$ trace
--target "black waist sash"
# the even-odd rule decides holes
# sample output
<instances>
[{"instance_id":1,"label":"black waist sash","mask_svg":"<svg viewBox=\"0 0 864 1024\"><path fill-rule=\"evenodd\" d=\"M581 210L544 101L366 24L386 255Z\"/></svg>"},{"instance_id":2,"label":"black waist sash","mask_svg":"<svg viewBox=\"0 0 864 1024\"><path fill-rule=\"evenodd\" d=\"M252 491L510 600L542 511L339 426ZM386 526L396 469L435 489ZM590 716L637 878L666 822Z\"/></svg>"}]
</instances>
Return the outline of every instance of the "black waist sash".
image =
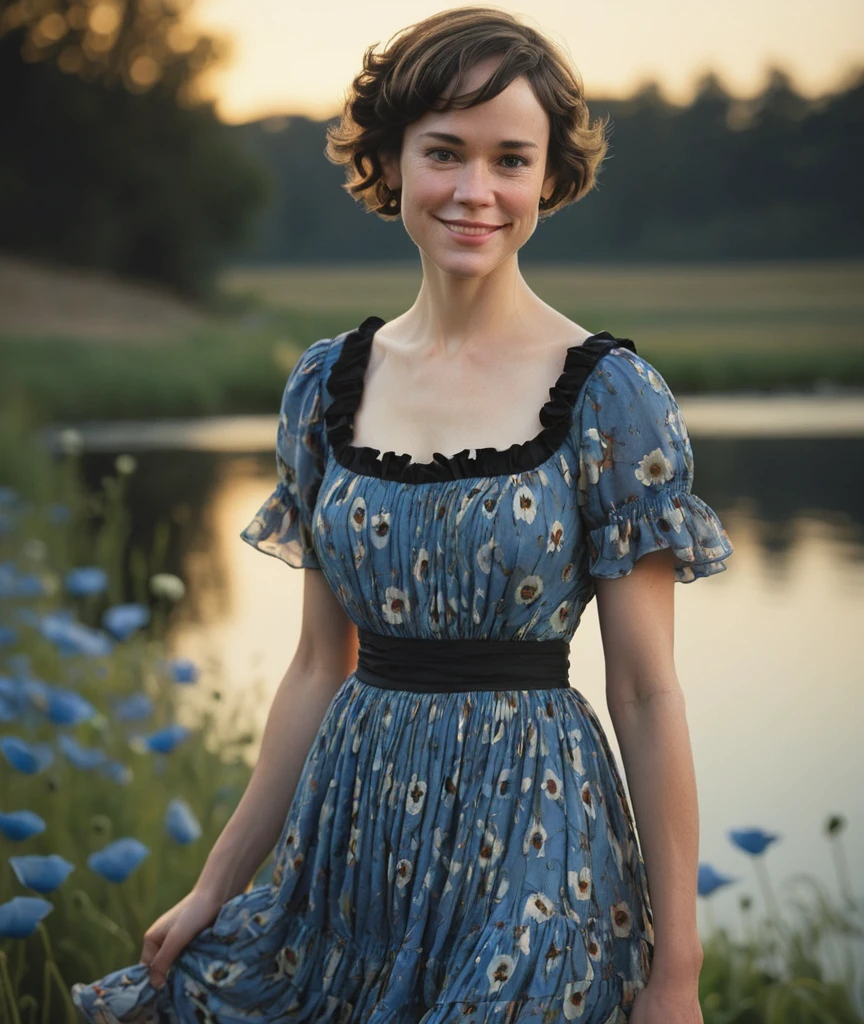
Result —
<instances>
[{"instance_id":1,"label":"black waist sash","mask_svg":"<svg viewBox=\"0 0 864 1024\"><path fill-rule=\"evenodd\" d=\"M359 651L355 676L363 682L383 688L429 693L468 690L514 690L569 687L569 644L565 640L526 641L463 639L424 639L386 636L358 629Z\"/></svg>"}]
</instances>

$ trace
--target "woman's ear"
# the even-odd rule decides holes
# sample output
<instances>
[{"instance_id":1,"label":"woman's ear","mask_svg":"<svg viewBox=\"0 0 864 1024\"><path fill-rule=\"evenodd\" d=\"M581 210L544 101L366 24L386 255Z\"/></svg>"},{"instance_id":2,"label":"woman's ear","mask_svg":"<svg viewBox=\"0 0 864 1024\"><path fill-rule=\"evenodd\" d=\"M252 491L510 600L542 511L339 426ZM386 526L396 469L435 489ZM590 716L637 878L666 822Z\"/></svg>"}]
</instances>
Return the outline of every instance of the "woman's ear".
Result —
<instances>
[{"instance_id":1,"label":"woman's ear","mask_svg":"<svg viewBox=\"0 0 864 1024\"><path fill-rule=\"evenodd\" d=\"M399 166L399 161L391 154L387 152L379 152L379 159L382 169L385 184L392 191L398 190L402 185L401 172Z\"/></svg>"}]
</instances>

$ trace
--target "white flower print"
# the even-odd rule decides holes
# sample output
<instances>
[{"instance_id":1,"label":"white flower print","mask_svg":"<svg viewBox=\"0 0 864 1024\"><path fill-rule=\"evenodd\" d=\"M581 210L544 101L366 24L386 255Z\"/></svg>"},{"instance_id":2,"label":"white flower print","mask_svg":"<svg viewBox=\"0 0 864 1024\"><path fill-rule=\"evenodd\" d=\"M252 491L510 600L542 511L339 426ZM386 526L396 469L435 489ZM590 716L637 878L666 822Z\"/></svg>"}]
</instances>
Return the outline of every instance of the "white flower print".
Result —
<instances>
[{"instance_id":1,"label":"white flower print","mask_svg":"<svg viewBox=\"0 0 864 1024\"><path fill-rule=\"evenodd\" d=\"M517 604L524 605L530 605L540 596L543 590L543 581L541 577L536 575L530 575L523 578L517 585L515 593L515 599Z\"/></svg>"},{"instance_id":2,"label":"white flower print","mask_svg":"<svg viewBox=\"0 0 864 1024\"><path fill-rule=\"evenodd\" d=\"M206 983L215 987L221 987L232 985L238 976L244 973L247 965L243 961L233 962L228 962L220 960L214 960L209 963L203 976Z\"/></svg>"},{"instance_id":3,"label":"white flower print","mask_svg":"<svg viewBox=\"0 0 864 1024\"><path fill-rule=\"evenodd\" d=\"M544 777L540 787L547 797L553 800L561 801L563 797L562 781L550 767L544 770Z\"/></svg>"},{"instance_id":4,"label":"white flower print","mask_svg":"<svg viewBox=\"0 0 864 1024\"><path fill-rule=\"evenodd\" d=\"M590 788L590 784L587 780L581 788L580 792L583 805L585 811L592 819L596 819L596 812L593 795Z\"/></svg>"},{"instance_id":5,"label":"white flower print","mask_svg":"<svg viewBox=\"0 0 864 1024\"><path fill-rule=\"evenodd\" d=\"M419 581L427 580L429 573L429 551L425 548L421 548L418 552L415 562L413 571L414 577Z\"/></svg>"},{"instance_id":6,"label":"white flower print","mask_svg":"<svg viewBox=\"0 0 864 1024\"><path fill-rule=\"evenodd\" d=\"M424 803L427 790L427 783L423 780L418 780L417 773L413 773L409 784L407 788L406 799L406 809L409 814L418 814L422 809Z\"/></svg>"},{"instance_id":7,"label":"white flower print","mask_svg":"<svg viewBox=\"0 0 864 1024\"><path fill-rule=\"evenodd\" d=\"M477 562L480 569L483 573L488 575L491 571L493 555L495 548L495 539L493 534L487 542L480 546L477 552Z\"/></svg>"},{"instance_id":8,"label":"white flower print","mask_svg":"<svg viewBox=\"0 0 864 1024\"><path fill-rule=\"evenodd\" d=\"M526 485L522 484L515 490L513 500L513 509L514 517L517 521L522 520L529 524L533 522L536 515L537 510L535 497L531 489Z\"/></svg>"},{"instance_id":9,"label":"white flower print","mask_svg":"<svg viewBox=\"0 0 864 1024\"><path fill-rule=\"evenodd\" d=\"M484 869L494 864L500 857L504 849L504 841L491 829L487 829L484 833L482 845L478 857L479 866Z\"/></svg>"},{"instance_id":10,"label":"white flower print","mask_svg":"<svg viewBox=\"0 0 864 1024\"><path fill-rule=\"evenodd\" d=\"M673 465L663 453L662 449L658 447L645 455L641 460L635 472L636 477L645 487L653 485L659 486L671 479L674 474Z\"/></svg>"},{"instance_id":11,"label":"white flower print","mask_svg":"<svg viewBox=\"0 0 864 1024\"><path fill-rule=\"evenodd\" d=\"M560 633L565 631L570 614L570 601L564 600L558 606L550 617L549 622L552 629L556 632Z\"/></svg>"},{"instance_id":12,"label":"white flower print","mask_svg":"<svg viewBox=\"0 0 864 1024\"><path fill-rule=\"evenodd\" d=\"M385 591L385 600L381 607L386 620L389 624L402 624L404 616L410 614L410 604L409 599L405 591L395 587L388 587Z\"/></svg>"},{"instance_id":13,"label":"white flower print","mask_svg":"<svg viewBox=\"0 0 864 1024\"><path fill-rule=\"evenodd\" d=\"M496 954L492 959L487 970L487 977L489 981L489 987L488 991L490 995L498 992L512 976L515 966L515 961L511 956L503 954Z\"/></svg>"},{"instance_id":14,"label":"white flower print","mask_svg":"<svg viewBox=\"0 0 864 1024\"><path fill-rule=\"evenodd\" d=\"M365 559L366 549L364 544L361 538L358 538L353 550L353 558L355 569L359 569Z\"/></svg>"},{"instance_id":15,"label":"white flower print","mask_svg":"<svg viewBox=\"0 0 864 1024\"><path fill-rule=\"evenodd\" d=\"M358 532L362 531L366 525L367 517L367 508L365 500L362 495L358 495L353 501L349 511L349 520L353 529Z\"/></svg>"},{"instance_id":16,"label":"white flower print","mask_svg":"<svg viewBox=\"0 0 864 1024\"><path fill-rule=\"evenodd\" d=\"M663 383L659 376L653 369L649 368L647 372L647 378L653 390L658 393L662 393L663 389Z\"/></svg>"},{"instance_id":17,"label":"white flower print","mask_svg":"<svg viewBox=\"0 0 864 1024\"><path fill-rule=\"evenodd\" d=\"M562 474L565 484L568 488L571 486L571 473L569 465L563 454L559 454L559 462Z\"/></svg>"},{"instance_id":18,"label":"white flower print","mask_svg":"<svg viewBox=\"0 0 864 1024\"><path fill-rule=\"evenodd\" d=\"M625 938L630 934L633 922L631 910L627 902L623 900L611 906L610 911L613 931L616 937Z\"/></svg>"},{"instance_id":19,"label":"white flower print","mask_svg":"<svg viewBox=\"0 0 864 1024\"><path fill-rule=\"evenodd\" d=\"M396 884L399 889L404 888L412 878L414 865L412 861L404 858L398 861L396 865Z\"/></svg>"},{"instance_id":20,"label":"white flower print","mask_svg":"<svg viewBox=\"0 0 864 1024\"><path fill-rule=\"evenodd\" d=\"M586 996L593 982L594 971L589 959L587 963L588 971L584 980L577 982L569 982L565 984L563 1009L565 1020L571 1020L578 1019L582 1017L587 1006Z\"/></svg>"},{"instance_id":21,"label":"white flower print","mask_svg":"<svg viewBox=\"0 0 864 1024\"><path fill-rule=\"evenodd\" d=\"M535 814L532 818L531 825L524 837L523 844L523 853L527 855L531 849L534 851L539 858L545 856L545 844L547 836L547 832L539 818Z\"/></svg>"},{"instance_id":22,"label":"white flower print","mask_svg":"<svg viewBox=\"0 0 864 1024\"><path fill-rule=\"evenodd\" d=\"M371 539L374 546L379 549L383 549L388 543L390 530L390 513L383 511L376 514L371 517Z\"/></svg>"},{"instance_id":23,"label":"white flower print","mask_svg":"<svg viewBox=\"0 0 864 1024\"><path fill-rule=\"evenodd\" d=\"M590 867L585 866L578 871L568 871L568 883L577 900L587 900L590 898L592 889L592 879Z\"/></svg>"},{"instance_id":24,"label":"white flower print","mask_svg":"<svg viewBox=\"0 0 864 1024\"><path fill-rule=\"evenodd\" d=\"M554 910L554 903L543 893L539 892L535 892L528 897L524 906L523 913L523 919L526 917L539 922L546 922L553 916Z\"/></svg>"},{"instance_id":25,"label":"white flower print","mask_svg":"<svg viewBox=\"0 0 864 1024\"><path fill-rule=\"evenodd\" d=\"M564 536L564 528L562 523L558 519L551 524L546 551L549 553L556 552L561 550Z\"/></svg>"}]
</instances>

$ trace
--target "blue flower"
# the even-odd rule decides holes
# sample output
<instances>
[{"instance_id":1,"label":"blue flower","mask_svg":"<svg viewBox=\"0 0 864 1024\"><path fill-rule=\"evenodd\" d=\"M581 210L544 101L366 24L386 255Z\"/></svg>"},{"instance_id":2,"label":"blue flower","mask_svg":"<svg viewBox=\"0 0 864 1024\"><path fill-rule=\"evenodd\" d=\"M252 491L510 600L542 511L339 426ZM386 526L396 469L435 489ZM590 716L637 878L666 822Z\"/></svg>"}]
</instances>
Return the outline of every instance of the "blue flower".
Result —
<instances>
[{"instance_id":1,"label":"blue flower","mask_svg":"<svg viewBox=\"0 0 864 1024\"><path fill-rule=\"evenodd\" d=\"M6 838L16 841L22 841L45 831L46 825L45 821L36 813L28 810L7 812L0 812L0 831Z\"/></svg>"},{"instance_id":2,"label":"blue flower","mask_svg":"<svg viewBox=\"0 0 864 1024\"><path fill-rule=\"evenodd\" d=\"M197 681L199 673L197 666L189 659L183 658L174 658L167 661L166 664L172 676L174 682L181 684L194 683Z\"/></svg>"},{"instance_id":3,"label":"blue flower","mask_svg":"<svg viewBox=\"0 0 864 1024\"><path fill-rule=\"evenodd\" d=\"M51 764L54 758L54 752L49 744L32 744L18 737L12 736L5 736L0 739L0 749L8 762L13 768L26 774L36 774Z\"/></svg>"},{"instance_id":4,"label":"blue flower","mask_svg":"<svg viewBox=\"0 0 864 1024\"><path fill-rule=\"evenodd\" d=\"M52 904L48 901L39 897L18 896L0 906L0 937L9 938L27 938L34 932L39 922L54 909Z\"/></svg>"},{"instance_id":5,"label":"blue flower","mask_svg":"<svg viewBox=\"0 0 864 1024\"><path fill-rule=\"evenodd\" d=\"M10 486L0 486L0 505L5 506L13 505L18 503L20 499L18 492Z\"/></svg>"},{"instance_id":6,"label":"blue flower","mask_svg":"<svg viewBox=\"0 0 864 1024\"><path fill-rule=\"evenodd\" d=\"M118 640L123 641L147 624L150 620L150 610L145 605L134 603L112 606L105 611L102 618L102 625L107 630Z\"/></svg>"},{"instance_id":7,"label":"blue flower","mask_svg":"<svg viewBox=\"0 0 864 1024\"><path fill-rule=\"evenodd\" d=\"M153 713L153 701L145 692L141 691L117 702L114 706L114 716L119 721L135 721L147 718Z\"/></svg>"},{"instance_id":8,"label":"blue flower","mask_svg":"<svg viewBox=\"0 0 864 1024\"><path fill-rule=\"evenodd\" d=\"M718 889L730 884L734 883L737 879L719 874L710 864L699 864L698 871L698 895L705 897L709 896Z\"/></svg>"},{"instance_id":9,"label":"blue flower","mask_svg":"<svg viewBox=\"0 0 864 1024\"><path fill-rule=\"evenodd\" d=\"M778 834L768 833L756 828L737 830L729 830L728 835L733 843L746 853L753 855L761 855L769 844L780 838Z\"/></svg>"},{"instance_id":10,"label":"blue flower","mask_svg":"<svg viewBox=\"0 0 864 1024\"><path fill-rule=\"evenodd\" d=\"M59 887L74 869L74 865L59 855L54 854L45 856L34 855L14 856L8 860L22 885L41 893L48 893Z\"/></svg>"},{"instance_id":11,"label":"blue flower","mask_svg":"<svg viewBox=\"0 0 864 1024\"><path fill-rule=\"evenodd\" d=\"M84 748L71 736L64 734L58 737L58 743L63 753L75 766L85 770L91 770L99 767L107 761L107 755L105 751L99 748Z\"/></svg>"},{"instance_id":12,"label":"blue flower","mask_svg":"<svg viewBox=\"0 0 864 1024\"><path fill-rule=\"evenodd\" d=\"M183 726L175 723L165 727L142 738L147 749L160 753L170 753L176 746L190 735L190 730Z\"/></svg>"},{"instance_id":13,"label":"blue flower","mask_svg":"<svg viewBox=\"0 0 864 1024\"><path fill-rule=\"evenodd\" d=\"M91 854L88 858L87 863L90 868L111 882L120 883L125 881L128 877L149 854L149 849L136 838L126 837L114 841L100 851Z\"/></svg>"},{"instance_id":14,"label":"blue flower","mask_svg":"<svg viewBox=\"0 0 864 1024\"><path fill-rule=\"evenodd\" d=\"M58 687L53 687L49 689L47 705L47 713L49 720L58 725L74 725L84 721L88 721L96 715L97 711L95 707L74 691Z\"/></svg>"},{"instance_id":15,"label":"blue flower","mask_svg":"<svg viewBox=\"0 0 864 1024\"><path fill-rule=\"evenodd\" d=\"M81 567L70 570L66 575L64 585L67 593L73 596L87 596L104 592L108 587L108 576L105 570L94 566L89 567Z\"/></svg>"},{"instance_id":16,"label":"blue flower","mask_svg":"<svg viewBox=\"0 0 864 1024\"><path fill-rule=\"evenodd\" d=\"M14 628L0 625L0 647L5 646L14 646L18 641L19 637L17 632Z\"/></svg>"},{"instance_id":17,"label":"blue flower","mask_svg":"<svg viewBox=\"0 0 864 1024\"><path fill-rule=\"evenodd\" d=\"M19 573L11 562L7 562L0 565L0 598L23 598L44 596L47 592L46 584L41 577L31 573Z\"/></svg>"},{"instance_id":18,"label":"blue flower","mask_svg":"<svg viewBox=\"0 0 864 1024\"><path fill-rule=\"evenodd\" d=\"M117 761L110 760L98 766L100 773L109 778L116 783L125 785L131 781L133 775L132 770L129 766Z\"/></svg>"},{"instance_id":19,"label":"blue flower","mask_svg":"<svg viewBox=\"0 0 864 1024\"><path fill-rule=\"evenodd\" d=\"M80 654L98 657L110 654L113 649L113 644L107 634L102 631L92 629L80 623L69 620L67 616L60 614L50 614L41 617L38 628L43 637L53 643L61 654Z\"/></svg>"},{"instance_id":20,"label":"blue flower","mask_svg":"<svg viewBox=\"0 0 864 1024\"><path fill-rule=\"evenodd\" d=\"M188 844L200 838L202 831L200 823L188 803L180 797L171 800L167 808L164 822L166 831L170 837L180 844Z\"/></svg>"}]
</instances>

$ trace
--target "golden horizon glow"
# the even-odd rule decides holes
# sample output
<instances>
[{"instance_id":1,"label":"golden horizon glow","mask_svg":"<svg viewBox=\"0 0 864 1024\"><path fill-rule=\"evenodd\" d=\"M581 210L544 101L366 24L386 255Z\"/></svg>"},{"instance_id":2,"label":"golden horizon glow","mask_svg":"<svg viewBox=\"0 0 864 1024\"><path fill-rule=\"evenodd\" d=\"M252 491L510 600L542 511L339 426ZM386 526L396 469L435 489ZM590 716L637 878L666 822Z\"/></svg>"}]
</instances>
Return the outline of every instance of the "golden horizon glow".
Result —
<instances>
[{"instance_id":1,"label":"golden horizon glow","mask_svg":"<svg viewBox=\"0 0 864 1024\"><path fill-rule=\"evenodd\" d=\"M623 98L648 81L656 81L671 102L688 103L700 75L714 70L732 94L743 97L757 93L764 85L768 69L775 65L790 74L801 93L812 97L840 88L856 68L864 68L864 22L858 0L825 0L815 18L812 4L797 0L728 0L722 7L693 4L691 0L657 0L649 6L632 0L603 5L574 3L561 0L532 0L530 13L509 1L492 5L515 14L563 46L582 76L588 97ZM222 118L230 123L301 114L320 120L336 115L353 76L359 71L364 49L377 42L379 50L395 32L436 12L463 4L434 4L424 0L379 0L371 13L366 7L329 4L301 5L269 0L200 0L191 15L197 27L227 40L231 56L224 67L211 73L206 88Z\"/></svg>"}]
</instances>

